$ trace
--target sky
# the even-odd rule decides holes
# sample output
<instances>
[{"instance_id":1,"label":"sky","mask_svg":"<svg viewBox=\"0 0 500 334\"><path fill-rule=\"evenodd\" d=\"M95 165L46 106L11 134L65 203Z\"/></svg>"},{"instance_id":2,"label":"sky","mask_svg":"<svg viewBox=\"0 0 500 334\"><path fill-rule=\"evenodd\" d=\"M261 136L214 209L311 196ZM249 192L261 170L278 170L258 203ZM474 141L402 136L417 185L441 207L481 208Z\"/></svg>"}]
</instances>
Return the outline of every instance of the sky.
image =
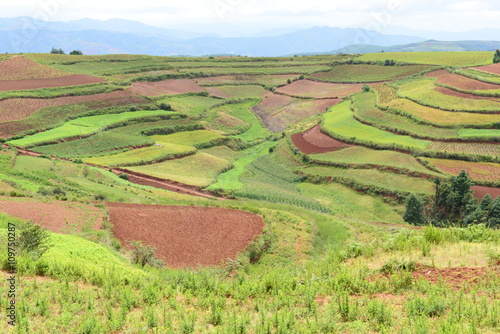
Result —
<instances>
[{"instance_id":1,"label":"sky","mask_svg":"<svg viewBox=\"0 0 500 334\"><path fill-rule=\"evenodd\" d=\"M337 27L356 27L369 29L384 33L395 27L402 27L419 30L448 31L454 32L487 28L500 28L500 1L423 0L367 0L352 2L344 0L222 0L146 0L142 1L116 0L18 0L5 2L0 5L0 17L29 16L51 21L67 21L87 18L103 20L118 18L139 21L150 25L168 28L181 28L185 30L224 33L228 35L237 31L250 33L283 27L332 26Z\"/></svg>"}]
</instances>

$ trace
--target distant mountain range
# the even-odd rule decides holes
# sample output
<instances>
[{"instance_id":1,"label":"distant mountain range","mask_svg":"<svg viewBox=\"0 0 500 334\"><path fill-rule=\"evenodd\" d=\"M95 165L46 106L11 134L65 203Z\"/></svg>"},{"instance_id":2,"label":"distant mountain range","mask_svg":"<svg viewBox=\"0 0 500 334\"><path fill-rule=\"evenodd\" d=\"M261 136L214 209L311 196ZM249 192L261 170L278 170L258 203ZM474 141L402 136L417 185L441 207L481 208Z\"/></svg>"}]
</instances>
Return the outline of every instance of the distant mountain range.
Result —
<instances>
[{"instance_id":1,"label":"distant mountain range","mask_svg":"<svg viewBox=\"0 0 500 334\"><path fill-rule=\"evenodd\" d=\"M252 56L278 56L300 54L359 53L387 51L417 51L492 50L500 47L500 42L465 41L449 42L426 41L427 38L409 35L384 34L368 30L353 28L314 27L295 31L291 28L276 29L251 36L236 38L223 37L211 34L190 32L176 29L166 29L147 25L139 22L117 19L102 21L88 19L66 22L46 22L27 17L0 18L0 53L29 52L49 52L52 47L61 48L67 52L77 49L87 54L108 54L112 53L166 55L187 55L196 56L216 54L228 54Z\"/></svg>"}]
</instances>

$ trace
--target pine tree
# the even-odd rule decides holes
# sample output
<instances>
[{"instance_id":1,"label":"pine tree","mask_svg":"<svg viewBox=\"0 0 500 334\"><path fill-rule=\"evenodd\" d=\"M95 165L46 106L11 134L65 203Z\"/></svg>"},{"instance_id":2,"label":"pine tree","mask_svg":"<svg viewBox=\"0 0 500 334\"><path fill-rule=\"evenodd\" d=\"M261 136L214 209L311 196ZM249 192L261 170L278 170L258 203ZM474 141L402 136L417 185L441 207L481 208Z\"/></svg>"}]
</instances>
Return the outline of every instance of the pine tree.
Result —
<instances>
[{"instance_id":1,"label":"pine tree","mask_svg":"<svg viewBox=\"0 0 500 334\"><path fill-rule=\"evenodd\" d=\"M479 224L485 221L486 215L484 211L478 206L473 212L469 214L463 219L463 223L467 225L474 224Z\"/></svg>"},{"instance_id":2,"label":"pine tree","mask_svg":"<svg viewBox=\"0 0 500 334\"><path fill-rule=\"evenodd\" d=\"M420 197L412 193L408 197L406 201L406 205L404 214L403 219L407 222L414 225L422 225L426 222L426 218L424 212L424 206L422 201Z\"/></svg>"},{"instance_id":3,"label":"pine tree","mask_svg":"<svg viewBox=\"0 0 500 334\"><path fill-rule=\"evenodd\" d=\"M500 50L498 49L497 49L494 55L493 63L500 63Z\"/></svg>"},{"instance_id":4,"label":"pine tree","mask_svg":"<svg viewBox=\"0 0 500 334\"><path fill-rule=\"evenodd\" d=\"M488 223L491 227L496 228L500 227L500 197L499 195L492 203L488 212Z\"/></svg>"},{"instance_id":5,"label":"pine tree","mask_svg":"<svg viewBox=\"0 0 500 334\"><path fill-rule=\"evenodd\" d=\"M483 198L480 205L482 210L485 211L487 211L492 203L493 201L492 197L488 194L486 194Z\"/></svg>"}]
</instances>

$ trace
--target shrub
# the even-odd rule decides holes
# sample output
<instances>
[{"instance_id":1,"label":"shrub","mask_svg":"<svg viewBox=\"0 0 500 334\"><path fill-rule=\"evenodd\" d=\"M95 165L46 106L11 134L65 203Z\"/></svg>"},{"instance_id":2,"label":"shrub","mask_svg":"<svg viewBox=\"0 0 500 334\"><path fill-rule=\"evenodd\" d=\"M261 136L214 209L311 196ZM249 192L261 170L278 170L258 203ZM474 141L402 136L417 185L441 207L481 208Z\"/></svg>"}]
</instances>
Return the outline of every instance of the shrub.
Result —
<instances>
[{"instance_id":1,"label":"shrub","mask_svg":"<svg viewBox=\"0 0 500 334\"><path fill-rule=\"evenodd\" d=\"M19 246L22 252L24 252L33 256L36 258L38 258L50 248L48 241L49 237L49 234L46 229L45 229L39 225L32 225L20 231L19 242Z\"/></svg>"},{"instance_id":2,"label":"shrub","mask_svg":"<svg viewBox=\"0 0 500 334\"><path fill-rule=\"evenodd\" d=\"M411 193L407 199L406 204L405 212L402 218L407 222L414 225L423 225L426 220L424 213L424 207L423 203L421 199L418 195Z\"/></svg>"},{"instance_id":3,"label":"shrub","mask_svg":"<svg viewBox=\"0 0 500 334\"><path fill-rule=\"evenodd\" d=\"M148 264L154 267L161 267L165 264L163 261L155 258L156 249L149 245L145 245L140 241L132 241L128 243L132 246L133 263L141 265L143 267Z\"/></svg>"}]
</instances>

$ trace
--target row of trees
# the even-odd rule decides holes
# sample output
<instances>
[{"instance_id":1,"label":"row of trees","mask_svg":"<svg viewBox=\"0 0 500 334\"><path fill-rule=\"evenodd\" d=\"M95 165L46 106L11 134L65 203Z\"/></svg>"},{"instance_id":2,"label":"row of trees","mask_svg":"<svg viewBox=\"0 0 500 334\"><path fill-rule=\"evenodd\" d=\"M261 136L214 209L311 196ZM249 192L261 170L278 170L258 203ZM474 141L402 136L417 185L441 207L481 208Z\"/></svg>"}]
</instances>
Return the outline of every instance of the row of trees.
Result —
<instances>
[{"instance_id":1,"label":"row of trees","mask_svg":"<svg viewBox=\"0 0 500 334\"><path fill-rule=\"evenodd\" d=\"M53 47L50 53L53 54L66 54L61 48L57 49ZM83 52L80 50L74 50L70 52L70 55L83 55Z\"/></svg>"},{"instance_id":2,"label":"row of trees","mask_svg":"<svg viewBox=\"0 0 500 334\"><path fill-rule=\"evenodd\" d=\"M489 194L485 195L480 203L473 195L471 189L472 181L466 171L462 170L459 175L448 180L435 179L435 194L429 203L425 204L423 200L418 195L412 194L407 198L405 211L403 217L406 222L415 225L424 225L430 223L437 226L448 226L454 224L462 225L466 226L472 224L480 224L484 223L493 228L500 228L500 196L494 200Z\"/></svg>"}]
</instances>

